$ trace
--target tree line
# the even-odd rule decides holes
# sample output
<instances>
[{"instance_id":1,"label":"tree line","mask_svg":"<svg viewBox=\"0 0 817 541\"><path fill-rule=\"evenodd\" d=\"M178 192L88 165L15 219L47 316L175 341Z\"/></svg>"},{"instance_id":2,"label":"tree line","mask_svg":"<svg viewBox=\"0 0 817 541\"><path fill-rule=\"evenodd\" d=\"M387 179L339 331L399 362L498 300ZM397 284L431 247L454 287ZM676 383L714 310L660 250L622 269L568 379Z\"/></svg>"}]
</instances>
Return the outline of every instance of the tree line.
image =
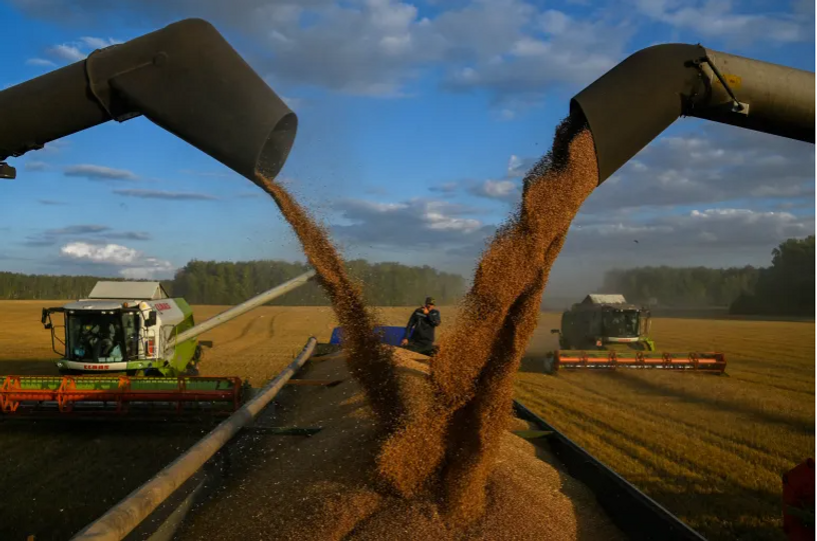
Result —
<instances>
[{"instance_id":1,"label":"tree line","mask_svg":"<svg viewBox=\"0 0 817 541\"><path fill-rule=\"evenodd\" d=\"M6 272L0 272L0 299L10 300L43 299L53 300L60 299L77 299L88 295L100 277L90 276L70 276L32 275ZM104 280L113 280L111 277Z\"/></svg>"},{"instance_id":2,"label":"tree line","mask_svg":"<svg viewBox=\"0 0 817 541\"><path fill-rule=\"evenodd\" d=\"M701 267L679 268L663 266L611 270L605 274L603 292L621 293L631 302L681 308L728 307L731 314L742 315L813 316L815 311L815 236L802 239L788 239L773 250L771 266L765 268L747 267L718 269Z\"/></svg>"},{"instance_id":3,"label":"tree line","mask_svg":"<svg viewBox=\"0 0 817 541\"><path fill-rule=\"evenodd\" d=\"M231 305L241 302L303 273L310 269L306 264L280 261L223 262L194 260L178 270L172 280L162 281L162 285L172 296L185 298L190 304L212 304ZM428 266L409 266L396 263L370 263L364 260L354 260L346 263L349 276L361 283L367 302L377 306L408 306L421 304L427 295L434 297L438 305L453 304L465 293L466 281L461 275L442 272ZM91 276L64 276L34 275L0 272L0 299L77 299L86 297L99 279L121 281L121 278L103 278ZM275 300L270 304L316 306L330 303L317 283L313 281Z\"/></svg>"},{"instance_id":4,"label":"tree line","mask_svg":"<svg viewBox=\"0 0 817 541\"><path fill-rule=\"evenodd\" d=\"M721 269L701 267L678 268L665 266L655 267L648 266L628 269L619 269L608 271L605 275L603 286L604 292L623 294L628 301L641 304L657 304L663 306L680 308L719 307L728 306L743 293L753 291L758 279L759 269L749 266L738 268Z\"/></svg>"},{"instance_id":5,"label":"tree line","mask_svg":"<svg viewBox=\"0 0 817 541\"><path fill-rule=\"evenodd\" d=\"M788 239L772 251L772 266L760 269L755 288L740 295L730 306L730 313L744 315L796 316L813 317L815 313L815 235L802 239Z\"/></svg>"}]
</instances>

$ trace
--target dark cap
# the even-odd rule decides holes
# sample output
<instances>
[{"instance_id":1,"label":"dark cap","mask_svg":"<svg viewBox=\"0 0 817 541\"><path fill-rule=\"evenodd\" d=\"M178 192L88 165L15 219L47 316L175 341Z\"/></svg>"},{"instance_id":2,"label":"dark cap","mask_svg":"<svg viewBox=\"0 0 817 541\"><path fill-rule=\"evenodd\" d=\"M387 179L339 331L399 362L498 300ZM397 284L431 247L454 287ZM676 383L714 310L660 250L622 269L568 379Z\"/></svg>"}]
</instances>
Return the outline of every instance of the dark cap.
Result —
<instances>
[{"instance_id":1,"label":"dark cap","mask_svg":"<svg viewBox=\"0 0 817 541\"><path fill-rule=\"evenodd\" d=\"M435 303L435 299L432 297L426 297L425 301L425 305L434 305Z\"/></svg>"}]
</instances>

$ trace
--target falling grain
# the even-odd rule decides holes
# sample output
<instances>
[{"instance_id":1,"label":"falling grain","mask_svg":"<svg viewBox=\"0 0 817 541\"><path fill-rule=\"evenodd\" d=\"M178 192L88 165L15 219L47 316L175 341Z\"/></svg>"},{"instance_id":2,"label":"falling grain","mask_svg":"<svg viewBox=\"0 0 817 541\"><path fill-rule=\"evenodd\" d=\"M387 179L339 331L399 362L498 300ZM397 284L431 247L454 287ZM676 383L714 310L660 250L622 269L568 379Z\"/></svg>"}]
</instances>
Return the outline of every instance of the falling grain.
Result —
<instances>
[{"instance_id":1,"label":"falling grain","mask_svg":"<svg viewBox=\"0 0 817 541\"><path fill-rule=\"evenodd\" d=\"M404 408L390 350L381 344L374 331L375 321L364 303L361 286L348 277L341 258L329 239L327 232L317 224L283 187L259 174L255 180L274 200L298 237L309 261L317 273L319 282L329 297L338 320L345 329L344 346L349 353L348 360L352 374L361 384L381 425L388 431L404 417Z\"/></svg>"}]
</instances>

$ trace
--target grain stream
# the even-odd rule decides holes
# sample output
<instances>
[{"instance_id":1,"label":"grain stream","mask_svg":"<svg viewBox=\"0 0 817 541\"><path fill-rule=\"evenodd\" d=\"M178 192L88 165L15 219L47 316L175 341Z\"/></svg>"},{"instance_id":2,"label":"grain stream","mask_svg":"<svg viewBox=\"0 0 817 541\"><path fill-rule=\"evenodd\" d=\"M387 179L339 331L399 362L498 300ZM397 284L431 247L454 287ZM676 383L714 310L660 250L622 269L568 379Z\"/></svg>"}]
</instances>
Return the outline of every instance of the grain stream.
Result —
<instances>
[{"instance_id":1,"label":"grain stream","mask_svg":"<svg viewBox=\"0 0 817 541\"><path fill-rule=\"evenodd\" d=\"M473 285L462 305L462 317L442 342L440 353L433 363L427 393L401 385L391 350L380 343L374 332L374 319L364 304L361 287L348 278L342 260L325 232L283 187L260 175L255 181L271 196L294 229L345 331L344 345L351 374L359 382L385 436L377 460L377 478L394 493L423 505L441 504L441 517L458 532L484 518L489 499L487 490L511 417L513 377L537 324L540 301L551 268L564 242L570 223L598 182L593 139L582 116L570 116L558 126L552 149L525 178L522 202L515 215L502 226L478 263ZM363 519L348 509L352 524Z\"/></svg>"},{"instance_id":2,"label":"grain stream","mask_svg":"<svg viewBox=\"0 0 817 541\"><path fill-rule=\"evenodd\" d=\"M317 273L319 282L329 297L336 315L344 330L344 347L347 351L350 371L364 388L371 406L384 429L389 430L402 420L405 413L391 351L382 344L374 331L375 320L364 301L361 285L348 277L340 255L329 239L327 232L312 219L304 208L281 186L259 174L255 180L274 200L286 219L293 228L301 243L308 260Z\"/></svg>"},{"instance_id":3,"label":"grain stream","mask_svg":"<svg viewBox=\"0 0 817 541\"><path fill-rule=\"evenodd\" d=\"M495 465L500 442L510 420L513 392L513 378L525 349L537 325L540 301L550 269L563 245L569 225L583 202L599 183L593 141L582 117L568 117L558 126L552 149L525 178L523 200L516 214L499 231L484 253L477 267L473 286L465 298L461 317L442 343L431 373L434 398L430 406L410 413L405 423L385 444L379 459L379 472L399 493L412 497L436 486L440 492L446 515L454 523L467 524L481 518L486 508L488 479Z\"/></svg>"}]
</instances>

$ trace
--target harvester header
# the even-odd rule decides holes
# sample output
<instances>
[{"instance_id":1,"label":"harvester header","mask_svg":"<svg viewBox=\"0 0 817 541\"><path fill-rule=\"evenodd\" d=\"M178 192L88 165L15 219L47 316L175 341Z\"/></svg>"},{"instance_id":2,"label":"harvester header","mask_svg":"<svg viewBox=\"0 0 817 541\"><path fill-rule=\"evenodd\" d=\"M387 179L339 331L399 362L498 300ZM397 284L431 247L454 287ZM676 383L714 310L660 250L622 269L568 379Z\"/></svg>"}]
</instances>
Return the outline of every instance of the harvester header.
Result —
<instances>
[{"instance_id":1,"label":"harvester header","mask_svg":"<svg viewBox=\"0 0 817 541\"><path fill-rule=\"evenodd\" d=\"M685 353L657 352L655 344L649 336L651 325L651 314L647 308L628 303L622 294L590 294L562 314L561 329L553 329L551 333L558 334L560 349L548 354L544 361L544 371L553 373L560 369L615 369L620 368L686 370L723 373L726 367L726 360L723 353L713 352L695 352Z\"/></svg>"}]
</instances>

